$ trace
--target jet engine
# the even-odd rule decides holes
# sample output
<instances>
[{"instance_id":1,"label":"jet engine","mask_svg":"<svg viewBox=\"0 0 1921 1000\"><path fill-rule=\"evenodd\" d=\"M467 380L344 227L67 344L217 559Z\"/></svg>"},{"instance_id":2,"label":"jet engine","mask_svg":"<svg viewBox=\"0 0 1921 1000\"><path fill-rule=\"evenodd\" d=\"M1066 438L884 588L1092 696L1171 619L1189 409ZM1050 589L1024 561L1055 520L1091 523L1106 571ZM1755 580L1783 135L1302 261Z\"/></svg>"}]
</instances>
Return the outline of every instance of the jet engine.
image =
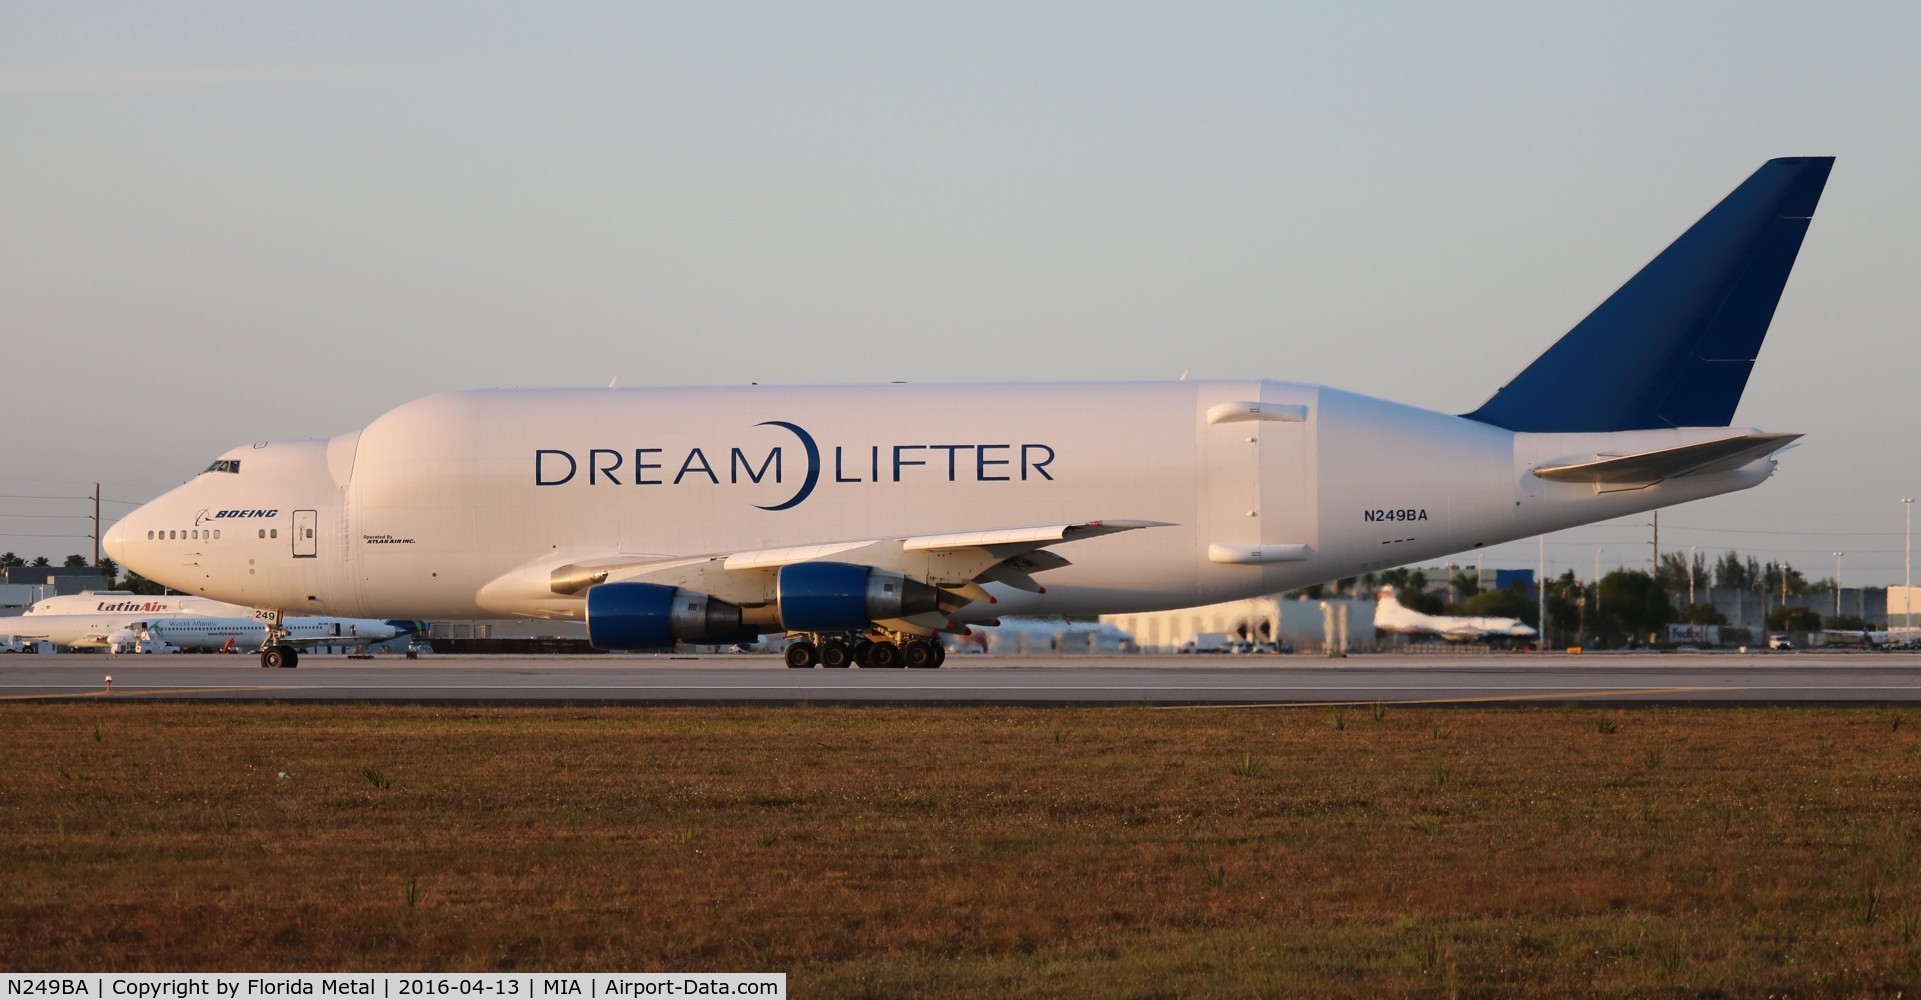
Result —
<instances>
[{"instance_id":1,"label":"jet engine","mask_svg":"<svg viewBox=\"0 0 1921 1000\"><path fill-rule=\"evenodd\" d=\"M668 647L680 640L695 640L741 632L741 608L705 594L674 587L647 583L610 583L592 587L586 593L586 623L590 642L599 649L643 649Z\"/></svg>"},{"instance_id":2,"label":"jet engine","mask_svg":"<svg viewBox=\"0 0 1921 1000\"><path fill-rule=\"evenodd\" d=\"M791 631L816 633L862 631L874 622L905 617L939 610L941 592L933 586L906 578L897 573L865 566L832 562L805 562L781 566L777 583L777 603L782 626Z\"/></svg>"},{"instance_id":3,"label":"jet engine","mask_svg":"<svg viewBox=\"0 0 1921 1000\"><path fill-rule=\"evenodd\" d=\"M114 655L138 651L138 646L144 634L146 626L142 623L132 623L107 635L104 641L109 653Z\"/></svg>"}]
</instances>

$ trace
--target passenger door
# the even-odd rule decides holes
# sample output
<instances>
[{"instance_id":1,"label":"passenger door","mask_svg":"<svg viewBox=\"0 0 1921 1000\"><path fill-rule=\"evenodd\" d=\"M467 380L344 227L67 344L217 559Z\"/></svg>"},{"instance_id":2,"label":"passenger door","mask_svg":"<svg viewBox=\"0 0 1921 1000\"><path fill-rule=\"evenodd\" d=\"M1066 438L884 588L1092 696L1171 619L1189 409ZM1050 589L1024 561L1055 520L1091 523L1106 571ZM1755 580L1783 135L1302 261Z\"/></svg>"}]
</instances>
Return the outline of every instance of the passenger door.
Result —
<instances>
[{"instance_id":1,"label":"passenger door","mask_svg":"<svg viewBox=\"0 0 1921 1000\"><path fill-rule=\"evenodd\" d=\"M292 552L294 558L317 558L317 512L313 510L295 510L294 514Z\"/></svg>"}]
</instances>

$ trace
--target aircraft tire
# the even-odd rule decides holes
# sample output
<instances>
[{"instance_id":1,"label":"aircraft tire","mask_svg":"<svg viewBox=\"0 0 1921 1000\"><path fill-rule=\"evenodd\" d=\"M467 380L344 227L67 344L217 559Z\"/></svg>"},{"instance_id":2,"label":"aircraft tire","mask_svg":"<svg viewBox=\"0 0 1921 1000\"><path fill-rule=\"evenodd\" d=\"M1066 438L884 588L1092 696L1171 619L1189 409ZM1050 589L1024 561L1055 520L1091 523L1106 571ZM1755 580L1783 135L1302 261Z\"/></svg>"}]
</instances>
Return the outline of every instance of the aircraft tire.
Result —
<instances>
[{"instance_id":1,"label":"aircraft tire","mask_svg":"<svg viewBox=\"0 0 1921 1000\"><path fill-rule=\"evenodd\" d=\"M851 648L851 657L856 666L864 669L873 667L871 655L874 644L865 638L855 640Z\"/></svg>"},{"instance_id":2,"label":"aircraft tire","mask_svg":"<svg viewBox=\"0 0 1921 1000\"><path fill-rule=\"evenodd\" d=\"M852 652L846 643L838 641L828 641L821 644L819 651L820 660L822 667L837 669L850 667L852 660Z\"/></svg>"},{"instance_id":3,"label":"aircraft tire","mask_svg":"<svg viewBox=\"0 0 1921 1000\"><path fill-rule=\"evenodd\" d=\"M299 663L299 655L297 650L291 647L282 646L285 651L285 658L284 667L289 668L296 668Z\"/></svg>"},{"instance_id":4,"label":"aircraft tire","mask_svg":"<svg viewBox=\"0 0 1921 1000\"><path fill-rule=\"evenodd\" d=\"M813 642L801 640L790 644L784 652L784 659L787 666L794 669L812 669L820 660L818 648Z\"/></svg>"},{"instance_id":5,"label":"aircraft tire","mask_svg":"<svg viewBox=\"0 0 1921 1000\"><path fill-rule=\"evenodd\" d=\"M947 651L944 643L937 640L932 642L933 659L930 666L937 669L943 665L947 656Z\"/></svg>"},{"instance_id":6,"label":"aircraft tire","mask_svg":"<svg viewBox=\"0 0 1921 1000\"><path fill-rule=\"evenodd\" d=\"M902 658L900 649L894 643L886 641L874 642L868 654L869 663L873 668L882 669L889 669L902 667Z\"/></svg>"},{"instance_id":7,"label":"aircraft tire","mask_svg":"<svg viewBox=\"0 0 1921 1000\"><path fill-rule=\"evenodd\" d=\"M907 668L932 668L936 666L935 657L932 644L925 641L913 641L905 644L900 648L901 656Z\"/></svg>"},{"instance_id":8,"label":"aircraft tire","mask_svg":"<svg viewBox=\"0 0 1921 1000\"><path fill-rule=\"evenodd\" d=\"M286 666L285 660L286 648L279 646L271 646L262 650L260 656L262 668L277 669Z\"/></svg>"}]
</instances>

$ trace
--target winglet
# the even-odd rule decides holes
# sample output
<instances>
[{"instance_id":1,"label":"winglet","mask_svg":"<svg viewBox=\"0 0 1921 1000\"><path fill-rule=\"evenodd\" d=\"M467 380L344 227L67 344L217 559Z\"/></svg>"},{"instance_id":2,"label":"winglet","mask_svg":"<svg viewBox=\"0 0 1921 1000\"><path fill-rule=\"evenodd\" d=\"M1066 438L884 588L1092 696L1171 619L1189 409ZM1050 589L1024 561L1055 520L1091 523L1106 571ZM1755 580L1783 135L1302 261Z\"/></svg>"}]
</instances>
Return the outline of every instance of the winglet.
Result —
<instances>
[{"instance_id":1,"label":"winglet","mask_svg":"<svg viewBox=\"0 0 1921 1000\"><path fill-rule=\"evenodd\" d=\"M1517 432L1592 432L1729 425L1834 162L1832 156L1771 159L1563 337L1467 418Z\"/></svg>"}]
</instances>

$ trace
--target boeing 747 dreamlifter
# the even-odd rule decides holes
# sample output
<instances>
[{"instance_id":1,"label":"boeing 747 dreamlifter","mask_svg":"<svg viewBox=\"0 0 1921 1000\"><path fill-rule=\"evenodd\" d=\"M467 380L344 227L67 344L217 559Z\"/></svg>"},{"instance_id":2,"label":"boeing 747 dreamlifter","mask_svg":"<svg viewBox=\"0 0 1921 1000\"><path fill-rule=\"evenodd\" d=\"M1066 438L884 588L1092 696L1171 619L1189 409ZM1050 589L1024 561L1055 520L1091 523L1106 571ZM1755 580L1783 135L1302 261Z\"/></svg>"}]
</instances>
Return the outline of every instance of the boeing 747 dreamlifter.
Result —
<instances>
[{"instance_id":1,"label":"boeing 747 dreamlifter","mask_svg":"<svg viewBox=\"0 0 1921 1000\"><path fill-rule=\"evenodd\" d=\"M125 567L177 589L250 606L271 626L261 662L282 664L281 616L321 614L414 618L502 616L584 620L596 646L630 650L790 633L789 665L938 666L938 634L1008 615L1089 615L1160 610L1248 598L1753 487L1772 475L1775 454L1798 436L1729 426L1832 165L1830 157L1772 159L1478 409L1454 416L1313 385L1261 380L1163 383L505 390L446 392L399 406L360 431L322 440L244 445L116 524L105 546Z\"/></svg>"}]
</instances>

